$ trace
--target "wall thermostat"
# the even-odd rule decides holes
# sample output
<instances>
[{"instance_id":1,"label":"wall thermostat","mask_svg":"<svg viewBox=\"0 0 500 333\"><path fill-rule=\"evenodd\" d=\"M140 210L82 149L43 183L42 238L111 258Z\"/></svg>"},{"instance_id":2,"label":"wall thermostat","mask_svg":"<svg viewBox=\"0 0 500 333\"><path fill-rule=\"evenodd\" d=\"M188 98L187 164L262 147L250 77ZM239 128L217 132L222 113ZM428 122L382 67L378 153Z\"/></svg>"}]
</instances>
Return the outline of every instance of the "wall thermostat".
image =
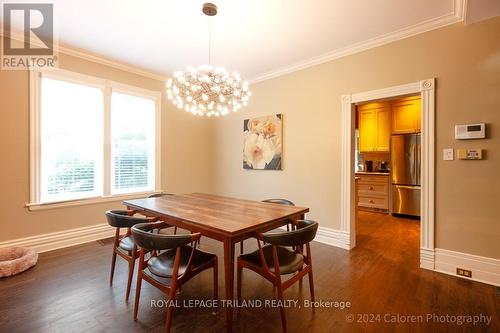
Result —
<instances>
[{"instance_id":1,"label":"wall thermostat","mask_svg":"<svg viewBox=\"0 0 500 333\"><path fill-rule=\"evenodd\" d=\"M476 123L478 124L473 124L455 125L455 139L462 139L460 140L469 139L484 139L485 137L485 123Z\"/></svg>"}]
</instances>

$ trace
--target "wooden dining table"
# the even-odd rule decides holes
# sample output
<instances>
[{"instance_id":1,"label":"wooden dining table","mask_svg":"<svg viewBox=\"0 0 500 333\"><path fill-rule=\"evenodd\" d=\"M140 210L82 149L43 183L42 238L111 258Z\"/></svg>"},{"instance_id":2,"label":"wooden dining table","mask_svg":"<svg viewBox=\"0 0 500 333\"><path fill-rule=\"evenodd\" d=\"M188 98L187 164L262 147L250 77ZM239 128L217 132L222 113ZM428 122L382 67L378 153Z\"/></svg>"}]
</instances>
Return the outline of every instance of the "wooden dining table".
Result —
<instances>
[{"instance_id":1,"label":"wooden dining table","mask_svg":"<svg viewBox=\"0 0 500 333\"><path fill-rule=\"evenodd\" d=\"M267 231L285 225L288 219L303 219L309 209L303 207L274 204L201 193L169 195L160 197L128 200L122 202L125 206L143 215L156 217L174 226L194 232L199 232L204 236L223 243L224 255L225 299L232 302L225 302L226 318L226 332L232 332L234 289L234 245L239 242L252 237L257 233Z\"/></svg>"}]
</instances>

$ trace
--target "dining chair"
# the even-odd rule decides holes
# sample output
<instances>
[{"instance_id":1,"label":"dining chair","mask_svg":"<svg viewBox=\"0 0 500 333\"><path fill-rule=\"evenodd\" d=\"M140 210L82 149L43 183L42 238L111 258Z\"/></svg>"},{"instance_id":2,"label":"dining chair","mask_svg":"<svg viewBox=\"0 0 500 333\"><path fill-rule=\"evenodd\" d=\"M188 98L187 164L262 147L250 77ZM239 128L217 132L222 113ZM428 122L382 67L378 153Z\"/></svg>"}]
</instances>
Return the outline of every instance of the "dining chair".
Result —
<instances>
[{"instance_id":1,"label":"dining chair","mask_svg":"<svg viewBox=\"0 0 500 333\"><path fill-rule=\"evenodd\" d=\"M117 254L128 262L129 269L126 293L126 302L128 302L135 263L135 261L138 257L138 252L137 247L131 235L131 229L135 224L142 223L153 222L157 220L156 218L148 217L139 217L133 216L134 211L122 210L108 210L105 214L109 225L115 228L115 234L113 246L113 251L110 276L110 287L113 283L113 280ZM120 235L121 228L127 228L126 234L123 236Z\"/></svg>"},{"instance_id":2,"label":"dining chair","mask_svg":"<svg viewBox=\"0 0 500 333\"><path fill-rule=\"evenodd\" d=\"M291 206L295 206L295 205L292 201L285 199L265 199L267 200L263 200L260 202L279 204ZM240 243L240 254L243 254L244 250L244 244L243 246L244 241L242 240ZM289 229L289 224L287 223L286 225L287 231L291 231ZM281 229L277 228L279 229L273 229L273 231L281 231Z\"/></svg>"},{"instance_id":3,"label":"dining chair","mask_svg":"<svg viewBox=\"0 0 500 333\"><path fill-rule=\"evenodd\" d=\"M166 193L162 192L160 193L155 193L148 196L148 198L162 197L167 196L171 196L175 194L170 193Z\"/></svg>"},{"instance_id":4,"label":"dining chair","mask_svg":"<svg viewBox=\"0 0 500 333\"><path fill-rule=\"evenodd\" d=\"M148 198L155 198L168 196L172 196L175 194L170 193L166 193L163 192L159 193L155 193L148 196ZM177 234L177 226L174 226L174 234Z\"/></svg>"},{"instance_id":5,"label":"dining chair","mask_svg":"<svg viewBox=\"0 0 500 333\"><path fill-rule=\"evenodd\" d=\"M283 292L306 275L308 275L312 305L314 306L315 299L314 294L313 274L310 243L315 237L319 223L309 220L298 220L288 222L293 226L295 230L288 231L260 233L256 236L259 249L251 253L240 255L237 260L237 296L238 304L241 304L242 277L243 268L249 269L257 273L262 276L273 284L277 292L277 297L279 304L283 332L287 332L286 320L283 303L284 299ZM285 280L282 280L282 275L289 275L294 274ZM306 253L303 253L302 249L305 244ZM261 241L269 244L267 245L261 245Z\"/></svg>"},{"instance_id":6,"label":"dining chair","mask_svg":"<svg viewBox=\"0 0 500 333\"><path fill-rule=\"evenodd\" d=\"M294 206L296 205L291 201L286 199L265 199L267 200L262 200L262 202L279 204L283 205ZM290 231L289 226L290 228L290 224L287 223L286 225L287 231ZM277 230L280 231L282 230L280 229L274 229L273 231Z\"/></svg>"},{"instance_id":7,"label":"dining chair","mask_svg":"<svg viewBox=\"0 0 500 333\"><path fill-rule=\"evenodd\" d=\"M171 196L175 194L169 193L165 193L161 192L163 193L156 193L149 196L147 197L149 198L162 197L167 196ZM174 235L177 234L177 226L174 226L174 230L173 233ZM198 239L198 245L201 245L201 239Z\"/></svg>"},{"instance_id":8,"label":"dining chair","mask_svg":"<svg viewBox=\"0 0 500 333\"><path fill-rule=\"evenodd\" d=\"M145 223L137 224L132 227L132 232L135 241L140 249L139 266L137 276L137 283L134 307L134 320L137 320L142 280L146 281L168 295L169 299L166 316L166 333L170 332L171 327L176 290L193 277L207 269L213 268L213 278L214 300L218 300L218 263L216 255L196 249L197 242L201 236L201 233L170 235L150 232L155 229L160 229L170 226L164 222L157 222L155 223ZM157 253L160 251L165 251L160 254Z\"/></svg>"}]
</instances>

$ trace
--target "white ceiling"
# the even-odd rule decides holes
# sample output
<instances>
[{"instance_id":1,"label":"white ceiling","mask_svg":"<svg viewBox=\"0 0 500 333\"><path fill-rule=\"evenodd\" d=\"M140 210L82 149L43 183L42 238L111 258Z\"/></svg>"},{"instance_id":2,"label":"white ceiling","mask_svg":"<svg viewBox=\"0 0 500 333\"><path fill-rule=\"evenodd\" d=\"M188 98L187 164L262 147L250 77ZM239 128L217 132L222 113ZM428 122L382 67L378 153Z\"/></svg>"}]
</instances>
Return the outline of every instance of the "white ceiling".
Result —
<instances>
[{"instance_id":1,"label":"white ceiling","mask_svg":"<svg viewBox=\"0 0 500 333\"><path fill-rule=\"evenodd\" d=\"M300 63L368 41L383 40L392 34L407 35L419 32L418 27L423 26L428 30L436 26L452 23L463 0L264 0L214 0L220 12L212 21L212 61L214 65L222 65L230 71L237 70L245 77L251 79ZM144 1L122 0L54 0L55 6L56 27L61 44L86 50L90 52L163 75L168 75L187 66L195 66L208 63L208 18L201 13L202 0L152 0Z\"/></svg>"}]
</instances>

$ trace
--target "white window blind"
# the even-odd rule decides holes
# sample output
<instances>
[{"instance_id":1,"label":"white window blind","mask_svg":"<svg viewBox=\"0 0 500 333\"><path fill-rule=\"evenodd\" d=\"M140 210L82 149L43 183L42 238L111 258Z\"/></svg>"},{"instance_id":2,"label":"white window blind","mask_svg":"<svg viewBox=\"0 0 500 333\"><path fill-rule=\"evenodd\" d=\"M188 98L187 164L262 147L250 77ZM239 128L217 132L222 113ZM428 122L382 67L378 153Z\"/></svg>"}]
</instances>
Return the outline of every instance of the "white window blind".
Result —
<instances>
[{"instance_id":1,"label":"white window blind","mask_svg":"<svg viewBox=\"0 0 500 333\"><path fill-rule=\"evenodd\" d=\"M113 92L111 102L111 165L112 169L111 176L111 190L113 194L154 190L155 184L154 180L155 172L155 112L156 108L154 100L121 93Z\"/></svg>"},{"instance_id":2,"label":"white window blind","mask_svg":"<svg viewBox=\"0 0 500 333\"><path fill-rule=\"evenodd\" d=\"M40 201L45 202L74 199L102 195L102 167L103 95L100 89L88 86L47 78L42 78L40 100L40 142L41 146L40 181Z\"/></svg>"},{"instance_id":3,"label":"white window blind","mask_svg":"<svg viewBox=\"0 0 500 333\"><path fill-rule=\"evenodd\" d=\"M39 71L30 71L30 144L31 168L30 172L31 186L29 207L48 207L54 205L66 205L65 201L77 201L81 199L96 198L88 201L107 200L116 195L134 195L140 192L159 191L160 182L159 171L160 151L159 130L161 93L63 70L47 72ZM80 202L72 202L67 205L78 204Z\"/></svg>"}]
</instances>

